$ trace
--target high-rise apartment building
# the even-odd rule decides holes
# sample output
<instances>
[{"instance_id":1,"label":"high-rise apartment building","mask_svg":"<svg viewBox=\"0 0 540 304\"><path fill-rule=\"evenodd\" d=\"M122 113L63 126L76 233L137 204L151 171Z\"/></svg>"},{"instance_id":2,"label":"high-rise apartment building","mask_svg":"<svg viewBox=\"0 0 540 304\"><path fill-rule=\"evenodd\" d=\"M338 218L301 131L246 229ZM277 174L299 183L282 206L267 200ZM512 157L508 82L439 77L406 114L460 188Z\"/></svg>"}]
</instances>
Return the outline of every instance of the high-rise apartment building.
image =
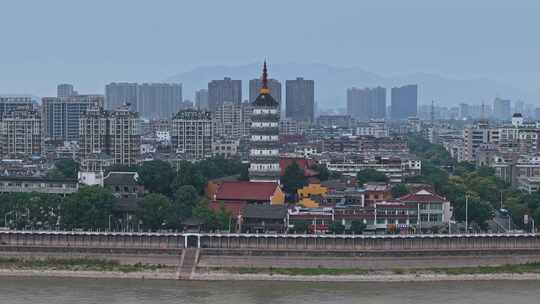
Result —
<instances>
[{"instance_id":1,"label":"high-rise apartment building","mask_svg":"<svg viewBox=\"0 0 540 304\"><path fill-rule=\"evenodd\" d=\"M57 87L57 97L68 97L78 95L78 93L74 90L74 86L70 84L59 84Z\"/></svg>"},{"instance_id":2,"label":"high-rise apartment building","mask_svg":"<svg viewBox=\"0 0 540 304\"><path fill-rule=\"evenodd\" d=\"M395 87L391 89L391 118L394 120L405 120L409 117L414 117L418 115L418 85L407 85L400 87Z\"/></svg>"},{"instance_id":3,"label":"high-rise apartment building","mask_svg":"<svg viewBox=\"0 0 540 304\"><path fill-rule=\"evenodd\" d=\"M365 122L371 119L384 119L386 116L386 89L381 87L360 89L355 87L347 89L347 113L357 120Z\"/></svg>"},{"instance_id":4,"label":"high-rise apartment building","mask_svg":"<svg viewBox=\"0 0 540 304\"><path fill-rule=\"evenodd\" d=\"M4 96L0 96L0 117L1 117L6 114L8 114L22 107L32 107L33 105L33 101L31 97L16 97Z\"/></svg>"},{"instance_id":5,"label":"high-rise apartment building","mask_svg":"<svg viewBox=\"0 0 540 304\"><path fill-rule=\"evenodd\" d=\"M104 95L78 95L69 97L48 97L42 98L42 122L44 130L43 136L50 139L60 141L79 141L79 125L81 116L91 107L103 107L104 103Z\"/></svg>"},{"instance_id":6,"label":"high-rise apartment building","mask_svg":"<svg viewBox=\"0 0 540 304\"><path fill-rule=\"evenodd\" d=\"M213 80L208 83L208 106L211 111L213 111L221 104L225 102L230 102L238 104L242 102L242 87L241 80L233 80L227 77L222 80Z\"/></svg>"},{"instance_id":7,"label":"high-rise apartment building","mask_svg":"<svg viewBox=\"0 0 540 304\"><path fill-rule=\"evenodd\" d=\"M115 164L129 165L133 165L137 164L140 157L140 147L141 143L140 126L140 119L138 113L129 111L128 107L121 107L109 113L109 135L110 155L113 159Z\"/></svg>"},{"instance_id":8,"label":"high-rise apartment building","mask_svg":"<svg viewBox=\"0 0 540 304\"><path fill-rule=\"evenodd\" d=\"M106 111L101 108L93 107L89 109L82 116L80 120L80 159L83 164L85 160L95 158L97 154L103 153L111 156L114 164L130 165L134 165L138 163L140 156L141 135L140 134L140 119L137 112L129 111L128 106L122 106L113 111Z\"/></svg>"},{"instance_id":9,"label":"high-rise apartment building","mask_svg":"<svg viewBox=\"0 0 540 304\"><path fill-rule=\"evenodd\" d=\"M267 84L267 70L265 61L263 72L263 84L259 95L252 104L253 110L252 116L249 159L250 160L249 175L250 181L262 181L279 182L280 172L279 137L279 124L280 118L279 103L272 97L271 92Z\"/></svg>"},{"instance_id":10,"label":"high-rise apartment building","mask_svg":"<svg viewBox=\"0 0 540 304\"><path fill-rule=\"evenodd\" d=\"M286 117L299 121L308 122L310 123L314 121L315 108L314 93L314 80L306 80L300 77L295 80L286 80Z\"/></svg>"},{"instance_id":11,"label":"high-rise apartment building","mask_svg":"<svg viewBox=\"0 0 540 304\"><path fill-rule=\"evenodd\" d=\"M200 110L208 109L208 90L206 89L200 89L195 92L195 107Z\"/></svg>"},{"instance_id":12,"label":"high-rise apartment building","mask_svg":"<svg viewBox=\"0 0 540 304\"><path fill-rule=\"evenodd\" d=\"M188 110L180 110L173 118L171 124L171 141L173 149L187 160L200 160L212 156L213 126L211 113L206 111L190 109Z\"/></svg>"},{"instance_id":13,"label":"high-rise apartment building","mask_svg":"<svg viewBox=\"0 0 540 304\"><path fill-rule=\"evenodd\" d=\"M493 103L493 115L495 119L502 120L510 120L512 114L511 113L511 101L506 99L496 98L495 99Z\"/></svg>"},{"instance_id":14,"label":"high-rise apartment building","mask_svg":"<svg viewBox=\"0 0 540 304\"><path fill-rule=\"evenodd\" d=\"M106 85L105 90L105 110L113 110L124 105L129 104L132 111L138 111L137 107L138 101L138 83L129 83L125 82L117 83L113 82Z\"/></svg>"},{"instance_id":15,"label":"high-rise apartment building","mask_svg":"<svg viewBox=\"0 0 540 304\"><path fill-rule=\"evenodd\" d=\"M281 108L282 102L282 88L281 84L278 80L274 79L268 79L268 87L270 91L273 98L279 103ZM249 102L252 104L259 95L263 85L262 79L258 78L257 79L253 79L249 81Z\"/></svg>"},{"instance_id":16,"label":"high-rise apartment building","mask_svg":"<svg viewBox=\"0 0 540 304\"><path fill-rule=\"evenodd\" d=\"M149 119L158 119L165 118L169 119L180 110L183 101L182 92L182 84L170 83L143 83L138 86L137 110L142 117Z\"/></svg>"},{"instance_id":17,"label":"high-rise apartment building","mask_svg":"<svg viewBox=\"0 0 540 304\"><path fill-rule=\"evenodd\" d=\"M79 140L79 159L84 160L89 159L101 153L109 154L107 142L108 130L108 113L101 108L95 107L91 107L80 117Z\"/></svg>"},{"instance_id":18,"label":"high-rise apartment building","mask_svg":"<svg viewBox=\"0 0 540 304\"><path fill-rule=\"evenodd\" d=\"M228 102L223 102L216 107L213 112L214 132L215 138L224 139L239 139L245 135L245 131L244 118L245 114L244 108L244 104L240 103Z\"/></svg>"},{"instance_id":19,"label":"high-rise apartment building","mask_svg":"<svg viewBox=\"0 0 540 304\"><path fill-rule=\"evenodd\" d=\"M42 149L42 133L41 118L39 112L34 110L32 106L23 105L18 108L3 115L0 120L0 157L40 156Z\"/></svg>"}]
</instances>

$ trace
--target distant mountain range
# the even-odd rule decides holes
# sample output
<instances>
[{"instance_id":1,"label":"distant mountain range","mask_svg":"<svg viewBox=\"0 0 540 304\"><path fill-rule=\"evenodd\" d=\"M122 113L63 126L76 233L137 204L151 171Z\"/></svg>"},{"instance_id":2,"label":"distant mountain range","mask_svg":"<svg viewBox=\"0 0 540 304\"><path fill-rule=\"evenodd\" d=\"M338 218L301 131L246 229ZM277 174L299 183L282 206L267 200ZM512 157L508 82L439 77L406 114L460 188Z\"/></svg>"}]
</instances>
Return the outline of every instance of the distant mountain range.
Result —
<instances>
[{"instance_id":1,"label":"distant mountain range","mask_svg":"<svg viewBox=\"0 0 540 304\"><path fill-rule=\"evenodd\" d=\"M390 104L390 87L410 84L419 84L419 104L430 104L433 99L437 105L456 105L462 102L473 104L479 104L483 102L490 105L495 97L499 97L514 100L522 100L528 103L536 103L540 96L540 92L531 92L487 79L465 79L461 80L453 79L434 74L419 73L397 76L384 76L369 72L357 67L349 68L337 67L324 64L270 64L269 69L270 77L280 80L283 86L283 94L285 94L285 80L300 77L315 80L316 102L319 109L346 108L346 89L353 86L360 87L368 87L381 86L387 88L387 104ZM249 79L260 77L261 69L261 63L254 63L240 66L211 66L198 68L169 77L167 81L184 83L184 99L193 99L195 90L206 88L210 80L228 77L243 80L243 99L248 99Z\"/></svg>"}]
</instances>

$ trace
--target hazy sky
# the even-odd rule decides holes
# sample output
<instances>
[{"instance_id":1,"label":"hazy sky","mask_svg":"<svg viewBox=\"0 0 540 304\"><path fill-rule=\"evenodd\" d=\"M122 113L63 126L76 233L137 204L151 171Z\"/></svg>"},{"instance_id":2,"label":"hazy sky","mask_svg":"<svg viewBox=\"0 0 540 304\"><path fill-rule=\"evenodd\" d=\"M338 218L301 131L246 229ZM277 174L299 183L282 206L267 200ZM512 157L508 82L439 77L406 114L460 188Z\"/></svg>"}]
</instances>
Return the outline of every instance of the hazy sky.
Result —
<instances>
[{"instance_id":1,"label":"hazy sky","mask_svg":"<svg viewBox=\"0 0 540 304\"><path fill-rule=\"evenodd\" d=\"M385 75L421 72L430 72L458 78L486 77L536 92L540 79L540 1L455 0L449 1L425 0L366 1L356 0L269 0L265 1L247 0L169 0L138 1L134 0L0 0L0 94L19 94L54 95L57 82L74 83L81 93L102 93L104 84L113 81L161 81L179 72L206 65L235 65L259 61L266 56L272 62L325 63L340 66L355 66Z\"/></svg>"}]
</instances>

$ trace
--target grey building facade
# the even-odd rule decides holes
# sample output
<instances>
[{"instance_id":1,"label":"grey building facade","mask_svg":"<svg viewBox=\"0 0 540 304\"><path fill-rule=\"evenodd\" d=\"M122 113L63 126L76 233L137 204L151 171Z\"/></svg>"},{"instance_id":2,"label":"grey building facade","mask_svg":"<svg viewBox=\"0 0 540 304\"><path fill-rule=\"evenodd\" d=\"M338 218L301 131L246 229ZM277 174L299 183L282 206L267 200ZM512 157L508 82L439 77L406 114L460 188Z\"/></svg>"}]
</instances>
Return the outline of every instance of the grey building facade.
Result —
<instances>
[{"instance_id":1,"label":"grey building facade","mask_svg":"<svg viewBox=\"0 0 540 304\"><path fill-rule=\"evenodd\" d=\"M209 108L208 103L208 90L206 89L200 89L195 92L195 107L200 110L208 109Z\"/></svg>"},{"instance_id":2,"label":"grey building facade","mask_svg":"<svg viewBox=\"0 0 540 304\"><path fill-rule=\"evenodd\" d=\"M495 119L502 120L509 120L511 117L511 101L509 100L499 98L495 98L494 102L493 103L493 115Z\"/></svg>"},{"instance_id":3,"label":"grey building facade","mask_svg":"<svg viewBox=\"0 0 540 304\"><path fill-rule=\"evenodd\" d=\"M315 108L314 93L314 80L306 80L300 77L295 80L286 80L286 117L291 119L310 123L314 121Z\"/></svg>"},{"instance_id":4,"label":"grey building facade","mask_svg":"<svg viewBox=\"0 0 540 304\"><path fill-rule=\"evenodd\" d=\"M79 121L82 115L91 107L103 107L104 103L104 95L78 95L69 97L48 97L42 98L42 111L43 135L47 138L58 141L79 141Z\"/></svg>"},{"instance_id":5,"label":"grey building facade","mask_svg":"<svg viewBox=\"0 0 540 304\"><path fill-rule=\"evenodd\" d=\"M183 156L188 160L200 160L212 156L213 126L211 112L191 109L179 111L173 118L171 125L171 142L174 150Z\"/></svg>"},{"instance_id":6,"label":"grey building facade","mask_svg":"<svg viewBox=\"0 0 540 304\"><path fill-rule=\"evenodd\" d=\"M352 117L359 121L368 121L371 119L384 119L386 116L386 89L381 87L360 89L355 87L347 89L347 113Z\"/></svg>"},{"instance_id":7,"label":"grey building facade","mask_svg":"<svg viewBox=\"0 0 540 304\"><path fill-rule=\"evenodd\" d=\"M113 83L107 84L105 88L105 110L113 110L126 104L130 105L130 110L134 111L138 111L137 107L138 99L138 83L131 83L125 82L117 83Z\"/></svg>"},{"instance_id":8,"label":"grey building facade","mask_svg":"<svg viewBox=\"0 0 540 304\"><path fill-rule=\"evenodd\" d=\"M33 105L33 101L31 97L20 97L0 96L0 117L1 117L6 114L8 114L16 110L21 107L32 107Z\"/></svg>"},{"instance_id":9,"label":"grey building facade","mask_svg":"<svg viewBox=\"0 0 540 304\"><path fill-rule=\"evenodd\" d=\"M213 80L208 83L208 106L209 110L213 111L215 109L221 104L225 102L242 103L242 84L241 80L234 80L227 77L222 80Z\"/></svg>"},{"instance_id":10,"label":"grey building facade","mask_svg":"<svg viewBox=\"0 0 540 304\"><path fill-rule=\"evenodd\" d=\"M57 97L68 97L78 95L78 93L74 90L74 86L70 84L59 84L57 87Z\"/></svg>"},{"instance_id":11,"label":"grey building facade","mask_svg":"<svg viewBox=\"0 0 540 304\"><path fill-rule=\"evenodd\" d=\"M418 114L418 85L407 85L400 87L395 87L391 89L391 116L392 120L405 120L410 117L416 117Z\"/></svg>"},{"instance_id":12,"label":"grey building facade","mask_svg":"<svg viewBox=\"0 0 540 304\"><path fill-rule=\"evenodd\" d=\"M143 118L152 119L160 119L164 118L169 119L180 110L183 102L182 91L182 84L172 83L144 83L139 85L138 91L137 110Z\"/></svg>"},{"instance_id":13,"label":"grey building facade","mask_svg":"<svg viewBox=\"0 0 540 304\"><path fill-rule=\"evenodd\" d=\"M32 105L21 106L15 110L4 114L0 120L0 156L5 157L16 157L23 156L28 157L41 155L42 149L42 134L41 117L39 112L33 109Z\"/></svg>"}]
</instances>

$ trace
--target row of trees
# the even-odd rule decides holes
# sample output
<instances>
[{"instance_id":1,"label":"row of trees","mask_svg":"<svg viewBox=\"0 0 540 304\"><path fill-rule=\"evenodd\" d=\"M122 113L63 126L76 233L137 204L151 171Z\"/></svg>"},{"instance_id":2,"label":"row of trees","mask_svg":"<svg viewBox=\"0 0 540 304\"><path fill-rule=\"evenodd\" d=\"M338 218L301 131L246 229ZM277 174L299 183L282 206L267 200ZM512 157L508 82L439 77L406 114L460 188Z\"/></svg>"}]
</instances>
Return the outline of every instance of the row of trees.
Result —
<instances>
[{"instance_id":1,"label":"row of trees","mask_svg":"<svg viewBox=\"0 0 540 304\"><path fill-rule=\"evenodd\" d=\"M13 228L42 229L111 229L156 230L165 229L180 230L187 219L194 217L205 225L208 230L224 229L230 225L230 215L223 207L216 211L210 210L209 203L203 196L204 188L208 180L231 175L239 175L240 179L247 179L247 165L237 160L230 160L217 157L195 163L181 162L177 168L173 168L169 163L160 160L145 162L139 166L114 166L108 171L123 171L138 172L141 183L149 193L142 198L133 214L125 218L118 212L118 200L108 188L82 186L79 192L65 197L48 194L28 193L0 194L0 215L4 215L5 225ZM76 178L79 164L71 160L59 160L49 174L51 179Z\"/></svg>"}]
</instances>

